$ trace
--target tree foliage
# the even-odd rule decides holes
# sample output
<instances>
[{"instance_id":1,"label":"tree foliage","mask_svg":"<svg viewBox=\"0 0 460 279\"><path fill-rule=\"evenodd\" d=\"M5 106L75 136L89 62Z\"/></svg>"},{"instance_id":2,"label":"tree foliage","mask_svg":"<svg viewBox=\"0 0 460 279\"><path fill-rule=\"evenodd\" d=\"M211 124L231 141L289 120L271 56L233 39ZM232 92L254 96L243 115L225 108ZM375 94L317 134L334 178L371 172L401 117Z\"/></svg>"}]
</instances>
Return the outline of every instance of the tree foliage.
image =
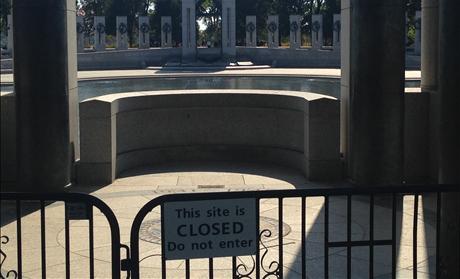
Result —
<instances>
[{"instance_id":1,"label":"tree foliage","mask_svg":"<svg viewBox=\"0 0 460 279\"><path fill-rule=\"evenodd\" d=\"M266 36L266 20L268 15L275 14L279 15L279 31L282 39L289 36L289 15L293 14L302 15L301 29L305 34L310 32L311 15L316 13L323 14L325 37L326 42L332 38L332 18L334 13L340 13L340 0L236 0L236 17L237 39L238 44L243 44L245 37L246 15L253 15L257 16L257 33L259 40L264 40ZM172 16L172 36L173 42L180 43L181 39L181 0L76 0L77 8L84 10L87 23L91 26L93 15L106 15L106 33L114 36L116 32L116 16L128 16L128 35L132 44L134 35L137 31L137 20L139 15L149 15L151 26L151 39L156 42L160 42L161 26L161 16ZM205 24L211 29L215 29L218 23L218 18L215 14L220 14L221 0L197 0L197 15L205 19ZM11 13L11 0L0 0L0 29L2 33L6 31L7 21L7 15ZM415 11L420 9L420 0L405 0L407 9L409 30L413 30Z\"/></svg>"},{"instance_id":2,"label":"tree foliage","mask_svg":"<svg viewBox=\"0 0 460 279\"><path fill-rule=\"evenodd\" d=\"M182 0L154 0L153 3L154 10L150 17L150 21L152 24L152 35L155 41L160 41L161 31L161 16L171 16L172 26L172 40L173 44L179 44L181 41L181 6Z\"/></svg>"},{"instance_id":3,"label":"tree foliage","mask_svg":"<svg viewBox=\"0 0 460 279\"><path fill-rule=\"evenodd\" d=\"M0 33L3 33L7 31L7 16L10 14L11 6L10 0L0 0Z\"/></svg>"}]
</instances>

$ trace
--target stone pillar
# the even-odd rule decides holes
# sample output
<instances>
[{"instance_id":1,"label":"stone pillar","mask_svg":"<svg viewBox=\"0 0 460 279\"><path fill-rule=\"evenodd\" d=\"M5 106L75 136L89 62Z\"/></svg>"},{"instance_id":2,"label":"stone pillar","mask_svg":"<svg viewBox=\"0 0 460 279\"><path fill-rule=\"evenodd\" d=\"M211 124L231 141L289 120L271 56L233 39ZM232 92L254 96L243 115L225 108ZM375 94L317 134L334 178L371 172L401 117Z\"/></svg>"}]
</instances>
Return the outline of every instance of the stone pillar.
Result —
<instances>
[{"instance_id":1,"label":"stone pillar","mask_svg":"<svg viewBox=\"0 0 460 279\"><path fill-rule=\"evenodd\" d=\"M235 0L222 0L222 51L223 57L232 59L236 57L236 11Z\"/></svg>"},{"instance_id":2,"label":"stone pillar","mask_svg":"<svg viewBox=\"0 0 460 279\"><path fill-rule=\"evenodd\" d=\"M299 15L291 15L289 16L290 24L290 48L296 49L301 47L301 16Z\"/></svg>"},{"instance_id":3,"label":"stone pillar","mask_svg":"<svg viewBox=\"0 0 460 279\"><path fill-rule=\"evenodd\" d=\"M341 41L340 39L341 35L341 15L339 14L334 14L333 17L333 50L336 51L340 51L340 47Z\"/></svg>"},{"instance_id":4,"label":"stone pillar","mask_svg":"<svg viewBox=\"0 0 460 279\"><path fill-rule=\"evenodd\" d=\"M439 111L439 183L452 184L460 185L460 109L460 96L459 91L460 85L460 81L458 73L458 67L460 64L460 53L458 49L460 42L459 29L460 31L460 22L458 18L458 12L460 9L460 2L457 0L439 0L439 15L438 19L439 25L438 33L439 41L439 60L438 77ZM440 244L440 261L441 271L440 278L460 278L460 271L459 267L460 257L460 240L459 236L460 228L460 195L458 194L446 194L442 196Z\"/></svg>"},{"instance_id":5,"label":"stone pillar","mask_svg":"<svg viewBox=\"0 0 460 279\"><path fill-rule=\"evenodd\" d=\"M257 29L256 16L246 16L246 47L257 47Z\"/></svg>"},{"instance_id":6,"label":"stone pillar","mask_svg":"<svg viewBox=\"0 0 460 279\"><path fill-rule=\"evenodd\" d=\"M73 159L79 157L77 127L77 103L78 99L77 84L76 30L76 13L74 0L35 0L33 1L16 1L13 7L14 37L15 44L14 75L15 83L17 131L18 190L24 190L41 192L50 191L61 191L70 184Z\"/></svg>"},{"instance_id":7,"label":"stone pillar","mask_svg":"<svg viewBox=\"0 0 460 279\"><path fill-rule=\"evenodd\" d=\"M439 0L439 73L438 71L440 106L440 121L439 125L440 131L440 150L439 173L440 183L460 183L460 99L459 91L460 87L460 79L458 73L458 67L460 64L460 53L457 48L460 44L460 22L458 19L458 12L460 9L460 2L456 0Z\"/></svg>"},{"instance_id":8,"label":"stone pillar","mask_svg":"<svg viewBox=\"0 0 460 279\"><path fill-rule=\"evenodd\" d=\"M196 25L195 12L196 8L195 4L195 0L182 0L182 60L195 60L196 56Z\"/></svg>"},{"instance_id":9,"label":"stone pillar","mask_svg":"<svg viewBox=\"0 0 460 279\"><path fill-rule=\"evenodd\" d=\"M268 39L268 47L271 48L278 48L279 46L279 19L278 15L270 15L269 14L267 23Z\"/></svg>"},{"instance_id":10,"label":"stone pillar","mask_svg":"<svg viewBox=\"0 0 460 279\"><path fill-rule=\"evenodd\" d=\"M84 52L84 44L85 32L84 17L80 16L77 16L76 19L76 23L77 41L77 52Z\"/></svg>"},{"instance_id":11,"label":"stone pillar","mask_svg":"<svg viewBox=\"0 0 460 279\"><path fill-rule=\"evenodd\" d=\"M319 14L316 14L312 15L312 45L314 49L321 49L323 45L323 15Z\"/></svg>"},{"instance_id":12,"label":"stone pillar","mask_svg":"<svg viewBox=\"0 0 460 279\"><path fill-rule=\"evenodd\" d=\"M172 21L171 16L162 16L161 19L161 47L172 47Z\"/></svg>"},{"instance_id":13,"label":"stone pillar","mask_svg":"<svg viewBox=\"0 0 460 279\"><path fill-rule=\"evenodd\" d=\"M404 2L399 0L376 1L360 0L342 0L342 83L341 90L342 100L342 136L345 140L344 152L350 180L358 184L380 184L389 185L402 183L403 173L403 139L405 59L404 36Z\"/></svg>"},{"instance_id":14,"label":"stone pillar","mask_svg":"<svg viewBox=\"0 0 460 279\"><path fill-rule=\"evenodd\" d=\"M421 27L422 29L421 20L421 11L416 11L415 20L415 33L414 50L414 54L416 55L420 55L421 53Z\"/></svg>"},{"instance_id":15,"label":"stone pillar","mask_svg":"<svg viewBox=\"0 0 460 279\"><path fill-rule=\"evenodd\" d=\"M350 75L350 51L351 12L351 8L350 0L341 0L341 47L340 51L341 65L341 91L340 106L341 106L340 113L340 150L345 160L345 167L348 168L349 146L349 125L350 127L349 119ZM312 30L312 43L314 34Z\"/></svg>"},{"instance_id":16,"label":"stone pillar","mask_svg":"<svg viewBox=\"0 0 460 279\"><path fill-rule=\"evenodd\" d=\"M150 30L149 17L147 16L139 16L138 21L138 40L139 48L141 49L145 49L150 47Z\"/></svg>"},{"instance_id":17,"label":"stone pillar","mask_svg":"<svg viewBox=\"0 0 460 279\"><path fill-rule=\"evenodd\" d=\"M125 16L117 16L116 19L116 33L117 47L116 45L117 50L124 50L128 49L128 35L127 30L128 32L127 21L127 17Z\"/></svg>"},{"instance_id":18,"label":"stone pillar","mask_svg":"<svg viewBox=\"0 0 460 279\"><path fill-rule=\"evenodd\" d=\"M429 94L430 109L429 118L430 125L429 138L429 162L425 162L429 167L429 173L430 181L434 183L438 183L438 161L439 133L438 129L439 117L439 95L437 94L438 84L438 39L438 4L439 0L422 0L421 29L423 35L421 39L421 91L425 94Z\"/></svg>"},{"instance_id":19,"label":"stone pillar","mask_svg":"<svg viewBox=\"0 0 460 279\"><path fill-rule=\"evenodd\" d=\"M101 51L105 50L106 44L105 17L103 16L95 16L94 19L94 39L95 37L94 43L94 47L96 51Z\"/></svg>"}]
</instances>

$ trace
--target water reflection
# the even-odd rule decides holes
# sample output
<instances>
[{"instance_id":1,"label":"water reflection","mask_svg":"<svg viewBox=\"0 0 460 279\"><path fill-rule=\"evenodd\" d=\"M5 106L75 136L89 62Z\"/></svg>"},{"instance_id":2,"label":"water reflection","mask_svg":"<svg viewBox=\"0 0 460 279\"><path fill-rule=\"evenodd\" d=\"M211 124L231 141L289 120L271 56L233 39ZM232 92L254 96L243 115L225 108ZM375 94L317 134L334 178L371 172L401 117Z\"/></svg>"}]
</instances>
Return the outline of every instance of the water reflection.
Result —
<instances>
[{"instance_id":1,"label":"water reflection","mask_svg":"<svg viewBox=\"0 0 460 279\"><path fill-rule=\"evenodd\" d=\"M81 101L90 98L114 93L157 90L206 89L246 89L287 90L318 93L331 96L336 98L340 98L340 79L324 78L286 77L163 77L159 78L137 78L106 80L79 81L79 100ZM406 81L406 87L420 87L420 81ZM1 92L13 91L13 85L1 85Z\"/></svg>"}]
</instances>

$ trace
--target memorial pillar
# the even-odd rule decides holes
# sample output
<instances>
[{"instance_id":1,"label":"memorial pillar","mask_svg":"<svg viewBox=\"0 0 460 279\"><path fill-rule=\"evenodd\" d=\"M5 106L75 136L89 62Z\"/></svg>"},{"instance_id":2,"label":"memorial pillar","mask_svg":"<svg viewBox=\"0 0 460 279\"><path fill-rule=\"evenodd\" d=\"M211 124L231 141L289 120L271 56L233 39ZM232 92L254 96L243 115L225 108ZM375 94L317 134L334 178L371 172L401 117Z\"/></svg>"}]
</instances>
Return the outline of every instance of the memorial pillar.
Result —
<instances>
[{"instance_id":1,"label":"memorial pillar","mask_svg":"<svg viewBox=\"0 0 460 279\"><path fill-rule=\"evenodd\" d=\"M345 169L348 169L349 151L349 114L350 80L350 52L351 12L350 0L341 0L341 47L340 51L341 67L341 77L340 118L340 151L345 160ZM313 42L313 32L312 34L312 44ZM348 176L348 170L346 172Z\"/></svg>"},{"instance_id":2,"label":"memorial pillar","mask_svg":"<svg viewBox=\"0 0 460 279\"><path fill-rule=\"evenodd\" d=\"M13 19L12 15L8 15L7 18L7 52L11 54L12 56L13 50Z\"/></svg>"},{"instance_id":3,"label":"memorial pillar","mask_svg":"<svg viewBox=\"0 0 460 279\"><path fill-rule=\"evenodd\" d=\"M437 94L438 88L438 44L439 40L438 35L438 29L439 25L438 20L438 0L423 0L421 4L422 5L421 16L421 31L423 34L421 37L421 91L425 94L429 94L429 124L430 128L429 135L429 162L425 162L429 167L429 172L430 182L437 183L438 179L439 129L439 95Z\"/></svg>"},{"instance_id":4,"label":"memorial pillar","mask_svg":"<svg viewBox=\"0 0 460 279\"><path fill-rule=\"evenodd\" d=\"M270 15L269 14L267 23L268 39L268 47L271 48L278 48L279 46L279 19L278 15Z\"/></svg>"},{"instance_id":5,"label":"memorial pillar","mask_svg":"<svg viewBox=\"0 0 460 279\"><path fill-rule=\"evenodd\" d=\"M257 29L256 16L246 16L246 47L257 47Z\"/></svg>"},{"instance_id":6,"label":"memorial pillar","mask_svg":"<svg viewBox=\"0 0 460 279\"><path fill-rule=\"evenodd\" d=\"M420 55L421 53L421 30L422 26L421 21L421 11L416 11L415 20L415 33L414 50L414 54L416 55Z\"/></svg>"},{"instance_id":7,"label":"memorial pillar","mask_svg":"<svg viewBox=\"0 0 460 279\"><path fill-rule=\"evenodd\" d=\"M459 29L460 31L460 22L458 19L458 12L460 9L460 2L457 0L439 0L439 30L438 34L439 38L439 66L438 71L439 117L439 183L460 185L460 179L460 96L459 91L460 85L460 81L458 73L458 68L460 64L460 53L458 49L460 42ZM441 274L440 278L460 278L460 271L459 267L460 257L460 193L442 195L440 246L440 266Z\"/></svg>"},{"instance_id":8,"label":"memorial pillar","mask_svg":"<svg viewBox=\"0 0 460 279\"><path fill-rule=\"evenodd\" d=\"M405 31L404 20L404 2L399 0L376 1L362 0L342 0L342 80L341 84L342 122L342 147L347 165L349 179L356 184L378 184L391 185L402 183L403 173L403 137L405 58L404 35Z\"/></svg>"},{"instance_id":9,"label":"memorial pillar","mask_svg":"<svg viewBox=\"0 0 460 279\"><path fill-rule=\"evenodd\" d=\"M333 50L336 51L340 51L340 47L341 41L340 39L341 35L341 15L339 14L334 14L333 17Z\"/></svg>"},{"instance_id":10,"label":"memorial pillar","mask_svg":"<svg viewBox=\"0 0 460 279\"><path fill-rule=\"evenodd\" d=\"M117 47L116 45L117 50L124 50L128 49L128 37L127 30L128 32L127 21L127 17L125 16L117 16L116 19L116 33Z\"/></svg>"},{"instance_id":11,"label":"memorial pillar","mask_svg":"<svg viewBox=\"0 0 460 279\"><path fill-rule=\"evenodd\" d=\"M321 49L323 45L323 15L319 14L316 14L312 15L312 45L314 49Z\"/></svg>"},{"instance_id":12,"label":"memorial pillar","mask_svg":"<svg viewBox=\"0 0 460 279\"><path fill-rule=\"evenodd\" d=\"M460 165L458 159L460 154L458 129L460 129L460 116L458 109L460 102L458 91L460 84L456 72L456 68L460 61L459 53L454 44L459 44L458 31L460 27L459 22L456 18L456 12L460 8L459 1L433 0L422 0L421 21L421 88L422 92L429 94L430 105L429 109L430 127L430 158L428 163L430 168L430 182L456 184L460 183L459 173ZM460 198L458 194L441 194L440 257L440 271L439 278L456 278L460 276L458 267L460 246L458 237L460 217Z\"/></svg>"},{"instance_id":13,"label":"memorial pillar","mask_svg":"<svg viewBox=\"0 0 460 279\"><path fill-rule=\"evenodd\" d=\"M295 49L300 48L301 46L301 16L299 15L291 15L289 16L290 22L290 48Z\"/></svg>"},{"instance_id":14,"label":"memorial pillar","mask_svg":"<svg viewBox=\"0 0 460 279\"><path fill-rule=\"evenodd\" d=\"M161 19L161 47L165 48L166 47L172 47L172 20L171 16L162 16Z\"/></svg>"},{"instance_id":15,"label":"memorial pillar","mask_svg":"<svg viewBox=\"0 0 460 279\"><path fill-rule=\"evenodd\" d=\"M18 191L24 190L41 192L48 191L61 191L70 184L72 167L75 158L79 157L77 127L78 103L77 80L76 33L76 13L74 0L36 0L32 1L15 1L13 6L14 38L14 71L16 103L18 181Z\"/></svg>"},{"instance_id":16,"label":"memorial pillar","mask_svg":"<svg viewBox=\"0 0 460 279\"><path fill-rule=\"evenodd\" d=\"M95 38L94 42L94 46L96 51L101 51L105 50L106 40L105 16L95 16L94 19L94 34L95 32L94 38Z\"/></svg>"},{"instance_id":17,"label":"memorial pillar","mask_svg":"<svg viewBox=\"0 0 460 279\"><path fill-rule=\"evenodd\" d=\"M77 16L76 19L76 24L77 42L77 52L82 53L80 52L84 52L84 38L85 32L84 17L80 16Z\"/></svg>"},{"instance_id":18,"label":"memorial pillar","mask_svg":"<svg viewBox=\"0 0 460 279\"><path fill-rule=\"evenodd\" d=\"M191 60L195 60L196 56L196 25L195 12L196 8L195 4L195 0L182 0L182 57L183 61Z\"/></svg>"},{"instance_id":19,"label":"memorial pillar","mask_svg":"<svg viewBox=\"0 0 460 279\"><path fill-rule=\"evenodd\" d=\"M222 0L222 51L224 58L228 58L232 59L236 57L236 11L235 0Z\"/></svg>"},{"instance_id":20,"label":"memorial pillar","mask_svg":"<svg viewBox=\"0 0 460 279\"><path fill-rule=\"evenodd\" d=\"M439 183L460 183L460 108L460 96L459 92L460 86L460 81L458 73L458 68L460 64L460 53L458 49L460 41L459 31L460 29L460 22L457 17L460 6L460 2L453 0L439 0L439 62L438 81L439 83L438 92L440 100L439 107L440 118L439 127L440 141L439 174Z\"/></svg>"},{"instance_id":21,"label":"memorial pillar","mask_svg":"<svg viewBox=\"0 0 460 279\"><path fill-rule=\"evenodd\" d=\"M150 47L150 38L149 33L150 35L150 30L149 17L147 16L139 16L138 21L138 40L139 48L142 49L146 49Z\"/></svg>"}]
</instances>

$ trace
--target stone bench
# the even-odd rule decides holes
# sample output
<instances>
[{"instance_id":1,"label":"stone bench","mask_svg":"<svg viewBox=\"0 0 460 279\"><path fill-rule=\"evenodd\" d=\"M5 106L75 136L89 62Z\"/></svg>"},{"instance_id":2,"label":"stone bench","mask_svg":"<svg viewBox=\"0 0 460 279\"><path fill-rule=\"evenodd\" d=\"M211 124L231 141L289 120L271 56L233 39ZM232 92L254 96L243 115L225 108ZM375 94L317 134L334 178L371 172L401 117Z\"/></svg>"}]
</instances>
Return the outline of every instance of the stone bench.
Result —
<instances>
[{"instance_id":1,"label":"stone bench","mask_svg":"<svg viewBox=\"0 0 460 279\"><path fill-rule=\"evenodd\" d=\"M273 163L288 166L301 170L309 180L334 180L341 177L341 167L339 151L339 101L331 97L317 94L301 92L258 90L186 90L139 92L107 95L80 102L80 122L81 158L77 171L77 181L82 184L109 184L122 172L133 168L175 161L233 161Z\"/></svg>"}]
</instances>

